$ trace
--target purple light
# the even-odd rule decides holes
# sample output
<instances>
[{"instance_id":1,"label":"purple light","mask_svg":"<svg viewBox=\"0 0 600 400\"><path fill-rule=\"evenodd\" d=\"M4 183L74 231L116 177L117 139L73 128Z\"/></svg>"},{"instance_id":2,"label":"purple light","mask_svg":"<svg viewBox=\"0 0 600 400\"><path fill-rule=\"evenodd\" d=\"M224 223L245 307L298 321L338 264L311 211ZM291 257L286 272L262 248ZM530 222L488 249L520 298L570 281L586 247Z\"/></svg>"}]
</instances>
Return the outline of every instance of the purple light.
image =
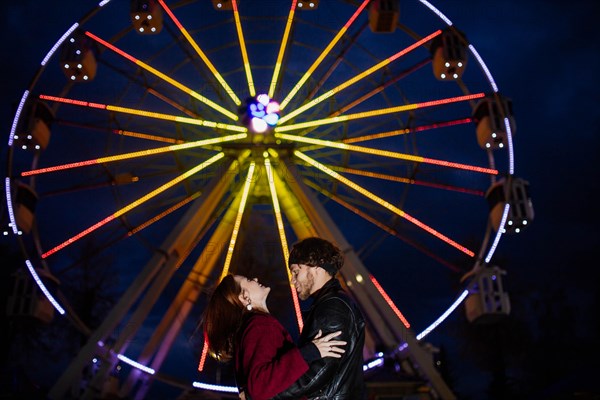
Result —
<instances>
[{"instance_id":1,"label":"purple light","mask_svg":"<svg viewBox=\"0 0 600 400\"><path fill-rule=\"evenodd\" d=\"M264 133L270 128L276 126L280 117L279 113L280 107L278 103L270 99L268 95L264 94L260 94L255 97L246 100L246 106L240 110L241 116L241 120L253 133Z\"/></svg>"}]
</instances>

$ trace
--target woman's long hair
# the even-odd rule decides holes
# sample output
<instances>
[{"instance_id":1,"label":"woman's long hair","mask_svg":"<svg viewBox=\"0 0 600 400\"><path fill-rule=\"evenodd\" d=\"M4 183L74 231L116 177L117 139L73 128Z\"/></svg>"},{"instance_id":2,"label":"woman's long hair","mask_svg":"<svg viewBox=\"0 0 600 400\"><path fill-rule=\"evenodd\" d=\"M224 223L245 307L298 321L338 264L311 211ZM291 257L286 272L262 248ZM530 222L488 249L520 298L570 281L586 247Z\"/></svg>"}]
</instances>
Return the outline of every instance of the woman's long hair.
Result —
<instances>
[{"instance_id":1,"label":"woman's long hair","mask_svg":"<svg viewBox=\"0 0 600 400\"><path fill-rule=\"evenodd\" d=\"M225 362L230 360L233 356L235 336L242 322L243 316L246 311L246 309L238 297L241 292L241 287L231 274L227 274L216 287L212 293L207 306L204 312L204 333L208 343L209 354L218 360Z\"/></svg>"}]
</instances>

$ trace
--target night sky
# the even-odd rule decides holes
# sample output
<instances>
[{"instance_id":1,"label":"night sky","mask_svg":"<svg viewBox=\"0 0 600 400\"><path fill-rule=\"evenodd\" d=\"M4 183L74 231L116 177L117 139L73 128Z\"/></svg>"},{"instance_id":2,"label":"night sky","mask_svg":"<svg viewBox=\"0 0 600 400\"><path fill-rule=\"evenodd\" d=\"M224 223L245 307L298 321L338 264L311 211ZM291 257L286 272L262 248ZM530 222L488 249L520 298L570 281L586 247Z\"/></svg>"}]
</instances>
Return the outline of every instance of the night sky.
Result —
<instances>
[{"instance_id":1,"label":"night sky","mask_svg":"<svg viewBox=\"0 0 600 400\"><path fill-rule=\"evenodd\" d=\"M528 325L530 345L538 346L557 372L556 392L593 389L586 376L590 370L599 372L597 362L592 359L596 349L584 350L585 345L596 346L600 331L599 291L600 275L594 256L600 243L599 223L600 215L596 201L600 174L596 164L600 158L600 45L600 32L597 28L600 6L596 0L557 1L527 0L478 1L474 0L433 1L465 33L486 62L502 92L512 99L517 128L514 138L517 176L529 181L535 216L533 223L522 234L505 237L495 257L507 272L505 283L511 297L514 318ZM3 2L0 6L2 22L2 102L0 106L0 125L7 139L16 103L29 83L41 59L71 23L77 20L97 3L89 0L51 2L24 0L16 2ZM490 375L471 365L450 364L455 370L454 383L465 397L484 398ZM459 330L460 316L452 316L447 324L448 333L440 333L431 339L441 343ZM459 349L445 343L451 355L459 357ZM536 392L540 398L549 398L553 392ZM3 166L6 153L6 140L2 149ZM401 297L400 293L391 293L393 297Z\"/></svg>"}]
</instances>

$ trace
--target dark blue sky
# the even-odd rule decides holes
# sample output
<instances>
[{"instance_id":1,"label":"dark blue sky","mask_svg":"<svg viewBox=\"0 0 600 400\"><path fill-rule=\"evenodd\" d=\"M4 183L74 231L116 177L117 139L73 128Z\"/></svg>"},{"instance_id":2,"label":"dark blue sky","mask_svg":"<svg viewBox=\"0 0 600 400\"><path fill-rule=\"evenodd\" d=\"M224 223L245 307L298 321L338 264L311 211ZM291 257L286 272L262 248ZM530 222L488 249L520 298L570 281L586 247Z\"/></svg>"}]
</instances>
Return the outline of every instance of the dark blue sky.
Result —
<instances>
[{"instance_id":1,"label":"dark blue sky","mask_svg":"<svg viewBox=\"0 0 600 400\"><path fill-rule=\"evenodd\" d=\"M600 174L596 164L600 158L600 55L600 33L597 28L600 5L596 0L580 0L571 2L532 0L525 1L511 0L496 1L450 0L432 2L448 15L458 27L465 32L486 62L503 93L512 99L517 128L514 140L516 155L516 175L529 181L535 212L534 223L521 234L504 238L496 256L507 262L501 266L507 270L506 283L515 304L532 303L532 299L542 299L554 293L564 292L564 305L573 312L573 329L566 330L573 340L585 339L598 334L598 290L600 278L594 257L600 242L599 224L600 216L596 202ZM10 129L15 105L28 85L42 58L69 25L85 14L96 2L87 0L51 2L29 0L0 4L3 61L2 66L2 101L0 105L0 126L6 138ZM2 158L6 155L4 139Z\"/></svg>"}]
</instances>

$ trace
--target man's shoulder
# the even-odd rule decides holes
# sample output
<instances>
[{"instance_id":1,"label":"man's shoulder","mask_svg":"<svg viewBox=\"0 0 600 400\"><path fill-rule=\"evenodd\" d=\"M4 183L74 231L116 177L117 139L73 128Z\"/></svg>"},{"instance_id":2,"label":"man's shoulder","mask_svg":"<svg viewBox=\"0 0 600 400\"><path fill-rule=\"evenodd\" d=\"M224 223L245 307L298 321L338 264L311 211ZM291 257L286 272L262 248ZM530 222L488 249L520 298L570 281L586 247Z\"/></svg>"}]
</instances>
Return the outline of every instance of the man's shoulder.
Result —
<instances>
[{"instance_id":1,"label":"man's shoulder","mask_svg":"<svg viewBox=\"0 0 600 400\"><path fill-rule=\"evenodd\" d=\"M316 308L321 309L335 308L338 309L346 309L351 312L357 309L356 305L352 298L344 292L333 292L335 293L330 293L322 298L316 305L315 303Z\"/></svg>"}]
</instances>

